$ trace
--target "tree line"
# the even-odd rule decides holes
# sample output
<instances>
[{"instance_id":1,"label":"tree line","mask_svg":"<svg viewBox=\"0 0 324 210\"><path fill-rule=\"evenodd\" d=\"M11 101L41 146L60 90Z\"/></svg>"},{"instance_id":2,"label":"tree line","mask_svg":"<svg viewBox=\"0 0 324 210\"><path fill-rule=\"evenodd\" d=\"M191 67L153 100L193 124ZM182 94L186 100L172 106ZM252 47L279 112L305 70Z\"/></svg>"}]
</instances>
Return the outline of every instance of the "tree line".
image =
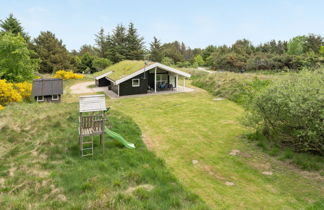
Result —
<instances>
[{"instance_id":1,"label":"tree line","mask_svg":"<svg viewBox=\"0 0 324 210\"><path fill-rule=\"evenodd\" d=\"M221 70L238 71L242 69L251 70L264 70L287 69L298 70L305 67L314 68L324 63L324 40L322 36L311 34L303 36L297 36L288 41L278 41L274 40L256 46L246 39L236 41L233 45L229 46L225 45L221 46L217 46L211 45L203 49L199 48L191 48L187 46L182 42L176 41L168 43L163 43L155 36L149 44L149 49L145 48L143 37L139 35L138 31L133 23L126 26L120 24L115 27L111 33L106 33L102 27L95 37L95 45L84 45L78 50L68 51L63 43L63 41L57 38L55 34L49 31L42 31L36 38L32 39L25 30L17 18L11 14L5 19L0 21L0 78L10 80L20 81L31 77L33 72L48 73L52 73L62 69L70 69L76 72L91 73L101 70L114 63L124 60L149 60L163 63L167 65L174 65L180 67L192 67L205 66L217 70Z\"/></svg>"}]
</instances>

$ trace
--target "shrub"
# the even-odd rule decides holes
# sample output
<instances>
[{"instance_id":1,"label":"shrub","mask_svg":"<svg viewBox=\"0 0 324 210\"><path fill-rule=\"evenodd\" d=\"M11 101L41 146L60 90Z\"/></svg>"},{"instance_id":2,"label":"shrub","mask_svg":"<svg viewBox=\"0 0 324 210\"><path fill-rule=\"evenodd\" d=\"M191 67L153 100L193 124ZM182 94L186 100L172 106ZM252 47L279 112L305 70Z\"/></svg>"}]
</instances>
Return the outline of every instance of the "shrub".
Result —
<instances>
[{"instance_id":1,"label":"shrub","mask_svg":"<svg viewBox=\"0 0 324 210\"><path fill-rule=\"evenodd\" d=\"M14 86L22 97L22 98L26 98L31 96L32 88L32 84L28 82L24 82L20 83L15 83Z\"/></svg>"},{"instance_id":2,"label":"shrub","mask_svg":"<svg viewBox=\"0 0 324 210\"><path fill-rule=\"evenodd\" d=\"M0 111L4 109L4 106L0 105Z\"/></svg>"},{"instance_id":3,"label":"shrub","mask_svg":"<svg viewBox=\"0 0 324 210\"><path fill-rule=\"evenodd\" d=\"M172 58L167 57L163 57L163 58L161 62L162 64L170 66L174 65L174 62Z\"/></svg>"},{"instance_id":4,"label":"shrub","mask_svg":"<svg viewBox=\"0 0 324 210\"><path fill-rule=\"evenodd\" d=\"M106 68L107 67L112 65L112 62L110 60L105 58L95 57L93 61L93 66L96 70L97 72L102 70Z\"/></svg>"},{"instance_id":5,"label":"shrub","mask_svg":"<svg viewBox=\"0 0 324 210\"><path fill-rule=\"evenodd\" d=\"M0 105L4 106L10 103L11 102L18 102L22 101L22 97L17 90L18 89L15 89L13 84L5 82L7 81L5 80L0 80Z\"/></svg>"},{"instance_id":6,"label":"shrub","mask_svg":"<svg viewBox=\"0 0 324 210\"><path fill-rule=\"evenodd\" d=\"M200 54L196 55L194 58L194 62L199 66L204 66L205 64L205 62L203 58Z\"/></svg>"},{"instance_id":7,"label":"shrub","mask_svg":"<svg viewBox=\"0 0 324 210\"><path fill-rule=\"evenodd\" d=\"M276 68L278 66L277 62L272 59L273 56L270 54L263 53L259 53L252 56L247 60L247 64L246 66L247 70L268 70Z\"/></svg>"},{"instance_id":8,"label":"shrub","mask_svg":"<svg viewBox=\"0 0 324 210\"><path fill-rule=\"evenodd\" d=\"M178 62L176 63L177 67L190 67L191 65L189 61L181 61L183 62Z\"/></svg>"},{"instance_id":9,"label":"shrub","mask_svg":"<svg viewBox=\"0 0 324 210\"><path fill-rule=\"evenodd\" d=\"M71 71L70 71L61 70L57 71L53 77L55 78L59 78L64 80L75 79L80 79L84 78L84 75L74 73Z\"/></svg>"},{"instance_id":10,"label":"shrub","mask_svg":"<svg viewBox=\"0 0 324 210\"><path fill-rule=\"evenodd\" d=\"M252 119L259 125L263 132L270 140L277 144L290 147L296 151L301 152L312 152L324 154L324 128L323 124L324 120L324 110L323 106L324 102L324 68L313 72L303 72L293 76L276 81L273 85L258 94L254 99L251 111L252 113Z\"/></svg>"},{"instance_id":11,"label":"shrub","mask_svg":"<svg viewBox=\"0 0 324 210\"><path fill-rule=\"evenodd\" d=\"M222 69L232 71L238 71L242 68L245 68L246 64L246 60L247 60L246 56L236 53L232 52L232 53L221 54L215 53L212 55L212 68L215 69Z\"/></svg>"}]
</instances>

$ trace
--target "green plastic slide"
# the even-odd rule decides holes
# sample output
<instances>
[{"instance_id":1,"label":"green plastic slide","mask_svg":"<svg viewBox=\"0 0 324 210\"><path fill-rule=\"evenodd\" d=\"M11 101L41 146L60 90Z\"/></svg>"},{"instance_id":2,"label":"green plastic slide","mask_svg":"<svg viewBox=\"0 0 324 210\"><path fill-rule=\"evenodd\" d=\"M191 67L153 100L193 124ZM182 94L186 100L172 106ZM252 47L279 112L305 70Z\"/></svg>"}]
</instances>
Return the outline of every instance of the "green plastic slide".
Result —
<instances>
[{"instance_id":1,"label":"green plastic slide","mask_svg":"<svg viewBox=\"0 0 324 210\"><path fill-rule=\"evenodd\" d=\"M135 145L131 143L130 143L127 141L120 135L118 133L114 132L106 127L105 128L105 133L122 144L127 148L131 149L135 149Z\"/></svg>"}]
</instances>

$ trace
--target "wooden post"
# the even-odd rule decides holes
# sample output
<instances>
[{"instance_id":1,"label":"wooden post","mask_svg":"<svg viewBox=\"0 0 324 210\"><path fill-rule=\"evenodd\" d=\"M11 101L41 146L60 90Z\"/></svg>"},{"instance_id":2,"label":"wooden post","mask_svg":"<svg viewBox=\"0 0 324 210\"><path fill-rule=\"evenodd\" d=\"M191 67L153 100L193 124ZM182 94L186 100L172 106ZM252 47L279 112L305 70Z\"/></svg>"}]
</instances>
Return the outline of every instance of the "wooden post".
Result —
<instances>
[{"instance_id":1,"label":"wooden post","mask_svg":"<svg viewBox=\"0 0 324 210\"><path fill-rule=\"evenodd\" d=\"M154 91L156 94L156 86L157 72L157 67L155 67L154 74Z\"/></svg>"},{"instance_id":2,"label":"wooden post","mask_svg":"<svg viewBox=\"0 0 324 210\"><path fill-rule=\"evenodd\" d=\"M183 91L185 91L185 78L184 76L183 83Z\"/></svg>"},{"instance_id":3,"label":"wooden post","mask_svg":"<svg viewBox=\"0 0 324 210\"><path fill-rule=\"evenodd\" d=\"M176 76L176 91L180 90L178 88L178 73Z\"/></svg>"}]
</instances>

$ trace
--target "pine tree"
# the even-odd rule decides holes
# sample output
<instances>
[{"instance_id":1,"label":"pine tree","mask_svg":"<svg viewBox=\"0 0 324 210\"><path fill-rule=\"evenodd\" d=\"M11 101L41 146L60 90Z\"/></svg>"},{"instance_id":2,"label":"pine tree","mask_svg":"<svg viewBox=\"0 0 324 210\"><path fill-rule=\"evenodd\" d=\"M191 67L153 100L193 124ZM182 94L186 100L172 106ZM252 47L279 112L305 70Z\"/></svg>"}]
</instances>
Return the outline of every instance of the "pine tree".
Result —
<instances>
[{"instance_id":1,"label":"pine tree","mask_svg":"<svg viewBox=\"0 0 324 210\"><path fill-rule=\"evenodd\" d=\"M144 54L143 37L141 37L137 34L137 30L135 27L133 23L130 23L128 28L128 32L126 37L126 41L127 51L126 58L130 60L143 60L144 58Z\"/></svg>"},{"instance_id":2,"label":"pine tree","mask_svg":"<svg viewBox=\"0 0 324 210\"><path fill-rule=\"evenodd\" d=\"M85 44L81 46L78 53L77 54L78 56L82 56L87 53L92 56L98 56L98 52L99 53L94 47L90 45Z\"/></svg>"},{"instance_id":3,"label":"pine tree","mask_svg":"<svg viewBox=\"0 0 324 210\"><path fill-rule=\"evenodd\" d=\"M126 59L127 51L128 51L126 41L126 30L124 26L122 25L117 25L113 32L111 36L107 36L108 46L107 56L113 63L117 63L118 62Z\"/></svg>"},{"instance_id":4,"label":"pine tree","mask_svg":"<svg viewBox=\"0 0 324 210\"><path fill-rule=\"evenodd\" d=\"M162 50L160 40L159 40L155 37L153 37L153 41L150 44L150 60L157 62L161 62L163 56L162 55Z\"/></svg>"},{"instance_id":5,"label":"pine tree","mask_svg":"<svg viewBox=\"0 0 324 210\"><path fill-rule=\"evenodd\" d=\"M63 45L62 40L58 40L53 33L52 33L48 31L46 32L41 32L39 36L35 39L34 40L34 45L33 47L41 61L40 66L40 72L48 73L52 73L58 70L63 69L70 69L74 67L71 64L72 60L71 56L65 47L65 45Z\"/></svg>"},{"instance_id":6,"label":"pine tree","mask_svg":"<svg viewBox=\"0 0 324 210\"><path fill-rule=\"evenodd\" d=\"M103 58L107 58L108 44L107 37L109 36L106 36L103 28L101 28L99 32L94 36L96 36L95 40L96 46L96 48L95 48L98 53L99 57Z\"/></svg>"},{"instance_id":7,"label":"pine tree","mask_svg":"<svg viewBox=\"0 0 324 210\"><path fill-rule=\"evenodd\" d=\"M10 14L6 19L2 21L2 19L0 22L1 34L8 32L12 33L16 35L21 34L21 35L28 43L30 40L30 38L26 32L24 32L24 30L19 21L19 20L14 17L13 14Z\"/></svg>"}]
</instances>

